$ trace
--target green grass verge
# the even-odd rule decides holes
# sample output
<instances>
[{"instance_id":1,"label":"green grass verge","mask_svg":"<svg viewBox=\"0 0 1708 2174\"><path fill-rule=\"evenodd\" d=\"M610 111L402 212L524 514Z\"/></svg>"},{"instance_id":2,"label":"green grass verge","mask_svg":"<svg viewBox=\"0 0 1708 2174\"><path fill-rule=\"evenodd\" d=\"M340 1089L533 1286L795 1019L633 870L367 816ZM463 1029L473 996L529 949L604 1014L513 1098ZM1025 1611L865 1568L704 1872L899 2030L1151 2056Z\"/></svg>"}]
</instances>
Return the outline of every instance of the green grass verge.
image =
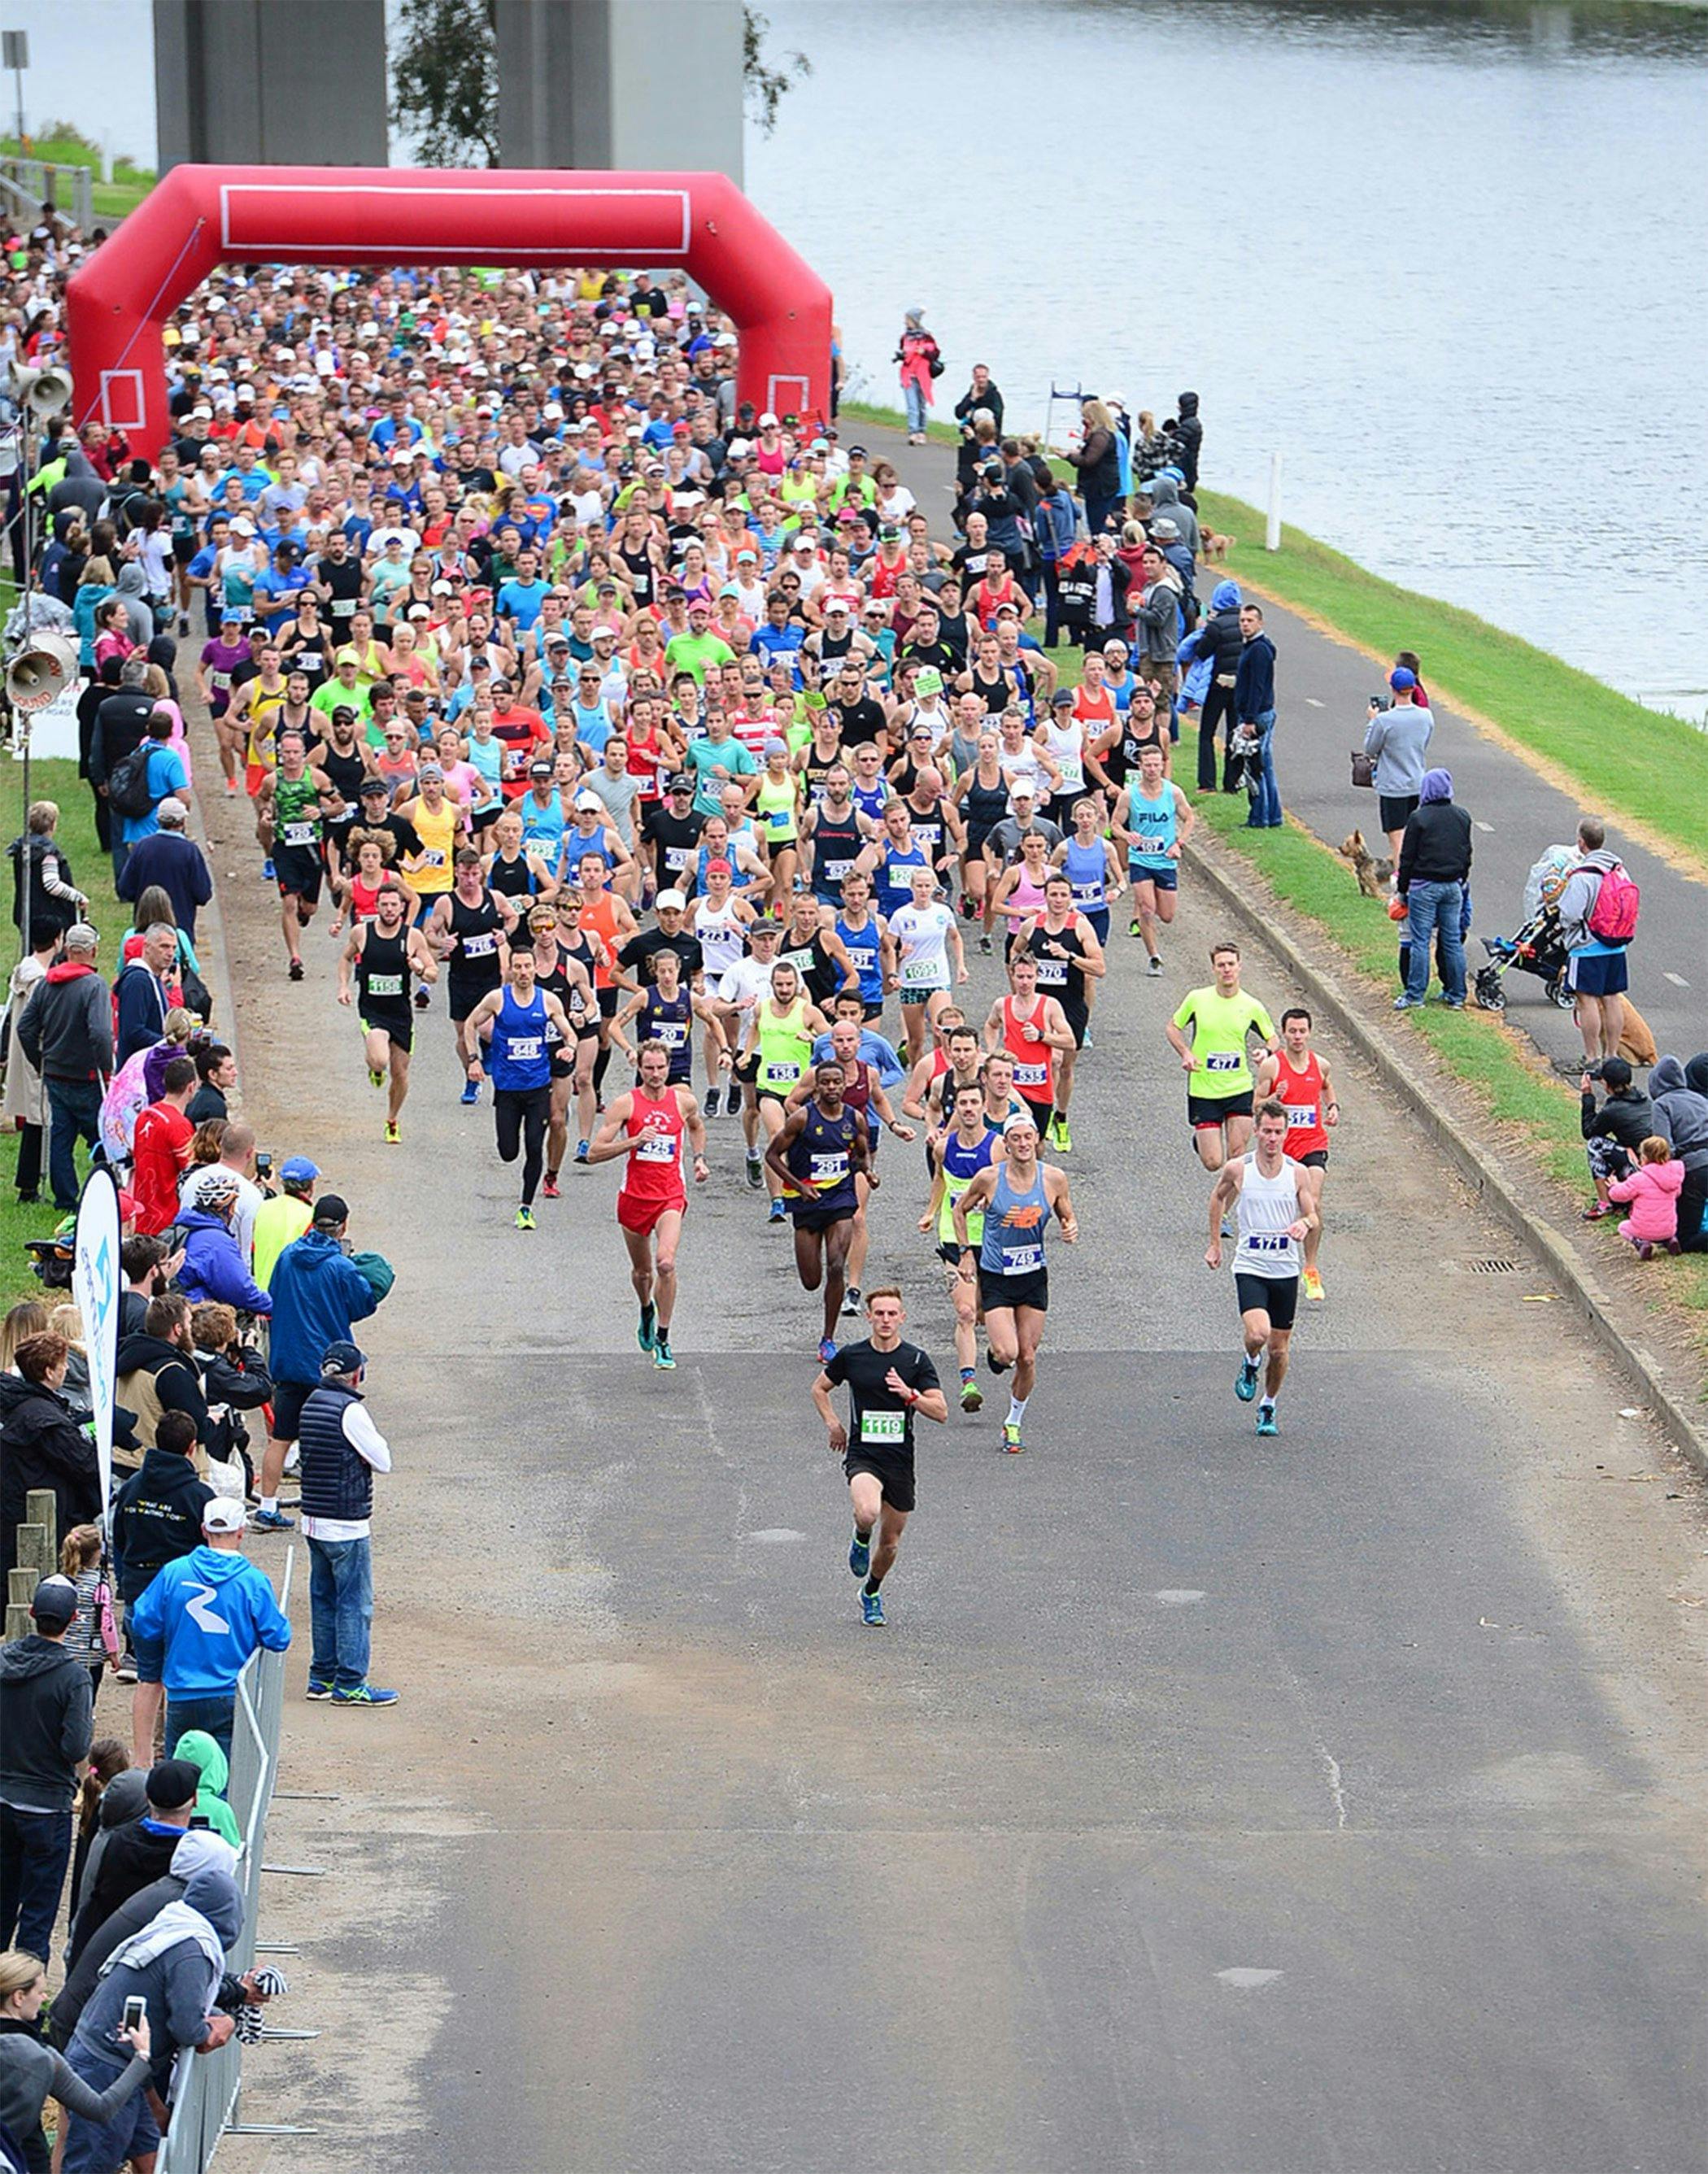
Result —
<instances>
[{"instance_id":1,"label":"green grass verge","mask_svg":"<svg viewBox=\"0 0 1708 2174\"><path fill-rule=\"evenodd\" d=\"M130 924L129 909L113 898L110 862L100 847L95 829L93 801L87 787L78 779L73 760L33 761L30 782L33 798L54 800L62 812L58 836L78 884L90 894L90 917L101 934L100 966L109 976L116 969L121 938ZM50 1203L32 1208L19 1204L14 1185L19 1141L15 1130L0 1131L0 1310L24 1297L42 1295L22 1249L25 1240L49 1236L62 1219ZM0 817L5 843L19 836L25 827L22 764L8 758L0 771ZM12 894L10 863L3 873L8 914Z\"/></svg>"},{"instance_id":2,"label":"green grass verge","mask_svg":"<svg viewBox=\"0 0 1708 2174\"><path fill-rule=\"evenodd\" d=\"M102 156L99 149L73 135L57 135L41 138L31 138L29 151L21 154L17 138L0 138L0 157L27 156L56 165L88 166L96 176L92 185L92 207L97 219L117 219L135 208L154 185L157 176L122 159L114 160L114 180L110 185L99 179Z\"/></svg>"},{"instance_id":3,"label":"green grass verge","mask_svg":"<svg viewBox=\"0 0 1708 2174\"><path fill-rule=\"evenodd\" d=\"M1575 781L1587 803L1644 826L1708 871L1708 732L1646 708L1586 673L1471 613L1381 579L1301 530L1284 525L1279 551L1263 551L1264 516L1258 509L1224 494L1202 489L1199 510L1212 527L1236 539L1228 569L1381 656L1412 647L1423 657L1428 684L1457 706L1484 715L1513 741L1555 765ZM846 403L844 414L905 429L905 419L894 409ZM931 436L958 443L955 428L933 424Z\"/></svg>"},{"instance_id":4,"label":"green grass verge","mask_svg":"<svg viewBox=\"0 0 1708 2174\"><path fill-rule=\"evenodd\" d=\"M1577 1094L1532 1056L1516 1030L1473 1007L1457 1013L1431 1004L1395 1022L1397 1035L1419 1034L1448 1071L1475 1094L1494 1126L1534 1151L1543 1170L1573 1202L1588 1198ZM1245 802L1214 794L1195 803L1199 819L1218 841L1265 879L1281 904L1330 940L1357 971L1389 991L1397 987L1397 931L1380 902L1365 898L1352 882L1346 864L1308 832L1290 822L1277 831L1251 831L1245 827ZM1698 1317L1708 1312L1708 1257L1698 1255L1654 1263L1657 1295ZM1699 1318L1692 1326L1699 1344L1708 1349L1708 1329ZM1603 1228L1610 1245L1619 1245L1610 1223Z\"/></svg>"}]
</instances>

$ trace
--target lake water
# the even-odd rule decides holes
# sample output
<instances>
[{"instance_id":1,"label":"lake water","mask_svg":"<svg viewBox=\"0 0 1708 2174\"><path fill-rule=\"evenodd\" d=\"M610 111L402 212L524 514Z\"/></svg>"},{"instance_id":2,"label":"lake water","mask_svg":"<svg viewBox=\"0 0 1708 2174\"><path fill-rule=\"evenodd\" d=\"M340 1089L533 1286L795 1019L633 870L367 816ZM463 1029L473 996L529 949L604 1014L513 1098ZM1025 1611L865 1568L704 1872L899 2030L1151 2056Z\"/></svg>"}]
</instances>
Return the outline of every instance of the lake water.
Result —
<instances>
[{"instance_id":1,"label":"lake water","mask_svg":"<svg viewBox=\"0 0 1708 2174\"><path fill-rule=\"evenodd\" d=\"M978 359L992 365L1017 427L1041 428L1050 384L1084 386L1166 414L1183 387L1202 392L1208 482L1262 504L1273 449L1284 455L1284 515L1393 579L1467 605L1648 702L1708 717L1708 649L1694 624L1708 587L1708 436L1700 402L1708 343L1708 14L1660 8L1254 5L1220 0L764 1L770 47L805 51L814 73L785 98L773 138L750 137L747 181L754 198L832 284L849 360L869 396L899 405L891 358L904 308L922 305L945 351L944 414Z\"/></svg>"}]
</instances>

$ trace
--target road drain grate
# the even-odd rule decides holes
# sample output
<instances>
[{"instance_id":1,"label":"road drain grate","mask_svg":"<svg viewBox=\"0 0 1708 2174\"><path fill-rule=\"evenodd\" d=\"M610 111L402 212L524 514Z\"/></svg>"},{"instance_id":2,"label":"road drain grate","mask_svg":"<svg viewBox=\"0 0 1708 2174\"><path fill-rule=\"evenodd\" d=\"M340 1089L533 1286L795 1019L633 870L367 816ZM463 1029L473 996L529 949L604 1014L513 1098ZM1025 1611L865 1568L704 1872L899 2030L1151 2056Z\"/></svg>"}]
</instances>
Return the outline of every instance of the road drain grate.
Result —
<instances>
[{"instance_id":1,"label":"road drain grate","mask_svg":"<svg viewBox=\"0 0 1708 2174\"><path fill-rule=\"evenodd\" d=\"M1471 1258L1463 1264L1468 1273L1484 1275L1511 1274L1517 1272L1520 1263L1515 1260L1489 1257Z\"/></svg>"}]
</instances>

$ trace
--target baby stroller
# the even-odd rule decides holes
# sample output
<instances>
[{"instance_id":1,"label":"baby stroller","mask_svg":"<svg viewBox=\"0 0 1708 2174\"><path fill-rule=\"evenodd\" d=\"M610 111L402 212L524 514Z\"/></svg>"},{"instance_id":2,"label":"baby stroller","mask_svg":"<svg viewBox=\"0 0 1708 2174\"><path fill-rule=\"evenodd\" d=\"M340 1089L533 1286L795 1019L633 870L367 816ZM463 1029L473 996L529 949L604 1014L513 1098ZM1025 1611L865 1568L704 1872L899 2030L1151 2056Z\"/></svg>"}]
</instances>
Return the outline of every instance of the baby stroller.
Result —
<instances>
[{"instance_id":1,"label":"baby stroller","mask_svg":"<svg viewBox=\"0 0 1708 2174\"><path fill-rule=\"evenodd\" d=\"M1507 998L1503 976L1512 967L1542 979L1549 1000L1559 1009L1571 1010L1575 997L1567 984L1568 954L1561 938L1561 928L1556 902L1562 885L1581 857L1570 848L1554 846L1532 868L1526 881L1524 921L1511 938L1486 937L1482 939L1489 960L1475 974L1472 989L1478 1007L1497 1013L1506 1009Z\"/></svg>"}]
</instances>

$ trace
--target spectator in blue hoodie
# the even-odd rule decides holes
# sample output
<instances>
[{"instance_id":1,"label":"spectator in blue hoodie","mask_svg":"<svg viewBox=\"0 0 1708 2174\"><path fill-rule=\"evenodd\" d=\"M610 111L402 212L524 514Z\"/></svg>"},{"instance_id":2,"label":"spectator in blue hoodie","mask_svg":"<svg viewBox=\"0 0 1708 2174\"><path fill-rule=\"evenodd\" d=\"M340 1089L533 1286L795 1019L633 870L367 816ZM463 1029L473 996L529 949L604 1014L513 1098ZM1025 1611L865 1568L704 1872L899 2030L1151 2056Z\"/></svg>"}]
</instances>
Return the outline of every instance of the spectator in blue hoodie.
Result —
<instances>
[{"instance_id":1,"label":"spectator in blue hoodie","mask_svg":"<svg viewBox=\"0 0 1708 2174\"><path fill-rule=\"evenodd\" d=\"M242 1933L242 1895L230 1874L212 1868L195 1873L186 1884L181 1899L164 1906L150 1923L117 1945L80 2016L65 2057L70 2068L95 2092L105 2092L131 2064L131 2043L122 2036L124 2003L138 1996L146 2003L149 2050L158 2090L166 2087L173 2059L180 2050L208 2053L228 2042L236 2027L234 2016L214 2009L225 1976L225 1956ZM73 2116L68 2126L62 2174L110 2174L129 2160L148 2157L160 2142L149 2093L141 2091L103 2124Z\"/></svg>"},{"instance_id":2,"label":"spectator in blue hoodie","mask_svg":"<svg viewBox=\"0 0 1708 2174\"><path fill-rule=\"evenodd\" d=\"M212 1737L230 1760L236 1682L244 1667L260 1647L283 1652L290 1645L290 1627L264 1574L241 1553L247 1514L241 1501L222 1495L208 1503L203 1512L203 1544L160 1569L129 1613L139 1677L133 1701L133 1735L139 1744L149 1741L164 1686L167 1757L183 1733L199 1728Z\"/></svg>"},{"instance_id":3,"label":"spectator in blue hoodie","mask_svg":"<svg viewBox=\"0 0 1708 2174\"><path fill-rule=\"evenodd\" d=\"M176 1225L185 1233L184 1261L178 1278L180 1290L194 1303L213 1301L257 1315L269 1316L273 1309L272 1296L257 1284L244 1257L232 1225L240 1194L236 1175L217 1170L215 1175L203 1178L197 1194L197 1205L181 1209Z\"/></svg>"},{"instance_id":4,"label":"spectator in blue hoodie","mask_svg":"<svg viewBox=\"0 0 1708 2174\"><path fill-rule=\"evenodd\" d=\"M256 1528L264 1531L292 1529L295 1522L278 1511L277 1494L289 1447L297 1438L303 1404L319 1384L322 1361L329 1345L353 1339L354 1324L372 1314L392 1287L395 1273L381 1255L351 1253L346 1241L349 1206L339 1196L327 1193L316 1203L309 1230L281 1252L268 1284L273 1306L269 1349L274 1386L273 1430L263 1458Z\"/></svg>"}]
</instances>

